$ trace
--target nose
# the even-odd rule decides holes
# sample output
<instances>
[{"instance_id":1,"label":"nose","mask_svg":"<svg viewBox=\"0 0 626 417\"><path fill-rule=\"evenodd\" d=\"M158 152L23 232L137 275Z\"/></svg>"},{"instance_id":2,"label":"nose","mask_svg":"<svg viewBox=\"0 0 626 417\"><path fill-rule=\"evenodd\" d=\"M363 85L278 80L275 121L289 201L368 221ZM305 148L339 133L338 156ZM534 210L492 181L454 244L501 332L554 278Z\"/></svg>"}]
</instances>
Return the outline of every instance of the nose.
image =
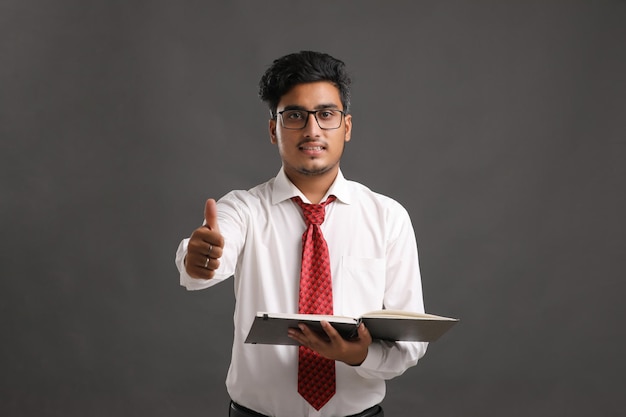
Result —
<instances>
[{"instance_id":1,"label":"nose","mask_svg":"<svg viewBox=\"0 0 626 417\"><path fill-rule=\"evenodd\" d=\"M322 129L320 127L316 117L315 113L312 112L307 115L307 122L303 130L304 135L308 137L309 136L319 136Z\"/></svg>"}]
</instances>

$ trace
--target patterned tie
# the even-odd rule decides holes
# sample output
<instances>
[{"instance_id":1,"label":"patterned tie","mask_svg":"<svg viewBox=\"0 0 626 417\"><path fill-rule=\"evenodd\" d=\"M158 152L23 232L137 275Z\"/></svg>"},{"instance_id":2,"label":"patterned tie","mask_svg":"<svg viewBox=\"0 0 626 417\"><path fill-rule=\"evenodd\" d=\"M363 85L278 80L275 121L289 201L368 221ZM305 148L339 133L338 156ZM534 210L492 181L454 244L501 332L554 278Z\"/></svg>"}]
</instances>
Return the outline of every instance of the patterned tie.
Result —
<instances>
[{"instance_id":1,"label":"patterned tie","mask_svg":"<svg viewBox=\"0 0 626 417\"><path fill-rule=\"evenodd\" d=\"M325 206L335 200L336 196L329 196L327 200L320 204L306 204L298 197L292 198L302 209L306 221L307 227L302 237L302 261L299 296L299 313L333 315L332 284L328 248L320 227L324 220L325 214ZM298 380L298 391L316 410L320 410L332 397L335 393L336 388L335 375L335 362L321 356L307 347L299 346Z\"/></svg>"}]
</instances>

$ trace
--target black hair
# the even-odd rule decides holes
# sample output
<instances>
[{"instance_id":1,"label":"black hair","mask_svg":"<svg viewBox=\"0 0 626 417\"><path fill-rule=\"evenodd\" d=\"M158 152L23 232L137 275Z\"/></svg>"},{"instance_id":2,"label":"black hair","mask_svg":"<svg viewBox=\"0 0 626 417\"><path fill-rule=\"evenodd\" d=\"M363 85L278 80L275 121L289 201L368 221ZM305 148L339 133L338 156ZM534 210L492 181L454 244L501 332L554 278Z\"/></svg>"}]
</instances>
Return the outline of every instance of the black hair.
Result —
<instances>
[{"instance_id":1,"label":"black hair","mask_svg":"<svg viewBox=\"0 0 626 417\"><path fill-rule=\"evenodd\" d=\"M302 51L297 53L293 53L274 60L273 64L266 70L259 83L259 97L268 105L271 117L275 118L278 104L282 96L298 84L321 81L327 81L332 83L338 88L344 112L348 114L350 105L350 88L351 80L345 68L344 62L324 53L309 51Z\"/></svg>"}]
</instances>

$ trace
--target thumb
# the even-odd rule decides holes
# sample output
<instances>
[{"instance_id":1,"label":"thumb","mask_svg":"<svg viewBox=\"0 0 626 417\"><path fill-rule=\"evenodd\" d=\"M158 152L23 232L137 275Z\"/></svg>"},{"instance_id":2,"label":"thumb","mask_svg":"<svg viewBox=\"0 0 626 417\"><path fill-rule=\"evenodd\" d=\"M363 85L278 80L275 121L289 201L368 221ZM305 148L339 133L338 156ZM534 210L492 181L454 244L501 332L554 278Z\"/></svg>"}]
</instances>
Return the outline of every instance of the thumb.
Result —
<instances>
[{"instance_id":1,"label":"thumb","mask_svg":"<svg viewBox=\"0 0 626 417\"><path fill-rule=\"evenodd\" d=\"M366 326L362 322L357 329L358 337L358 338L362 340L366 340L368 343L372 343L372 338L370 333Z\"/></svg>"},{"instance_id":2,"label":"thumb","mask_svg":"<svg viewBox=\"0 0 626 417\"><path fill-rule=\"evenodd\" d=\"M206 203L205 210L205 225L210 229L215 231L219 231L217 216L217 208L216 203L214 199L208 199Z\"/></svg>"}]
</instances>

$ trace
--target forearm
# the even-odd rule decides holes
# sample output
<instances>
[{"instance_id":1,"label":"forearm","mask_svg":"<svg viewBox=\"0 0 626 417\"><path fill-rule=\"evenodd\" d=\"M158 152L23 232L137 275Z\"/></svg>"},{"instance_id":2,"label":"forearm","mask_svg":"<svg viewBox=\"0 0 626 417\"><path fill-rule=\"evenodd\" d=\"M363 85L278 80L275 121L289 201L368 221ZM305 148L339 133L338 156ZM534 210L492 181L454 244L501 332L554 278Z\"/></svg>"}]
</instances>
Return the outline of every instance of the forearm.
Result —
<instances>
[{"instance_id":1,"label":"forearm","mask_svg":"<svg viewBox=\"0 0 626 417\"><path fill-rule=\"evenodd\" d=\"M428 343L420 342L388 342L376 340L369 346L367 357L364 362L359 366L354 369L364 378L381 379L390 379L402 374L409 368L416 365L419 359L425 354Z\"/></svg>"}]
</instances>

